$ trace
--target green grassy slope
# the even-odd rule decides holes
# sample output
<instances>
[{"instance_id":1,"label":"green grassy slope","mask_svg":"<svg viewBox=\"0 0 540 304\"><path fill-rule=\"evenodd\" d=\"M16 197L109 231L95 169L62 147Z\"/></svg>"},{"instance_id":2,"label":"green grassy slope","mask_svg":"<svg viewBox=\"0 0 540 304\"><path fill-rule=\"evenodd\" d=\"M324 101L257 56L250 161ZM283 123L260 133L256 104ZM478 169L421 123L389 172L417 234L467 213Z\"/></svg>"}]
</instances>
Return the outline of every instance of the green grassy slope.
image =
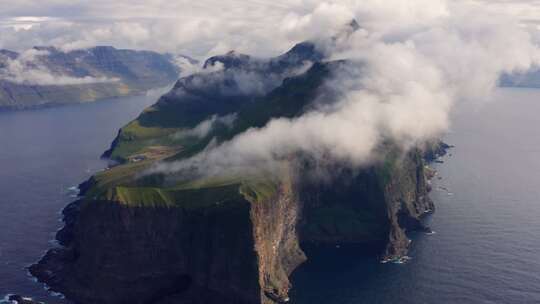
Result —
<instances>
[{"instance_id":1,"label":"green grassy slope","mask_svg":"<svg viewBox=\"0 0 540 304\"><path fill-rule=\"evenodd\" d=\"M286 79L281 86L254 101L250 101L231 111L238 115L232 128L216 124L204 138L188 137L177 138L173 135L190 128L182 127L171 127L170 123L159 125L162 110L166 112L165 117L171 117L171 107L153 106L146 110L136 119L121 129L110 154L113 159L120 160L122 164L95 175L93 184L85 195L90 198L104 198L134 205L163 205L167 206L188 204L186 198L191 198L204 189L213 189L197 199L203 207L209 194L214 202L227 198L232 188L250 201L258 201L271 197L279 188L279 181L267 174L256 176L224 176L192 181L180 180L166 185L162 182L163 176L153 176L140 178L140 173L157 161L170 161L183 159L202 151L212 139L220 142L228 140L250 128L263 126L275 117L286 117L290 118L301 115L315 98L318 89L330 72L330 64L317 63L304 74L293 78ZM154 155L151 151L157 147L163 150L168 149L166 154ZM180 123L176 126L196 126L200 121ZM137 162L132 161L136 156L149 156ZM153 119L152 123L148 124L148 119ZM180 121L183 115L177 115ZM176 102L183 103L182 99Z\"/></svg>"}]
</instances>

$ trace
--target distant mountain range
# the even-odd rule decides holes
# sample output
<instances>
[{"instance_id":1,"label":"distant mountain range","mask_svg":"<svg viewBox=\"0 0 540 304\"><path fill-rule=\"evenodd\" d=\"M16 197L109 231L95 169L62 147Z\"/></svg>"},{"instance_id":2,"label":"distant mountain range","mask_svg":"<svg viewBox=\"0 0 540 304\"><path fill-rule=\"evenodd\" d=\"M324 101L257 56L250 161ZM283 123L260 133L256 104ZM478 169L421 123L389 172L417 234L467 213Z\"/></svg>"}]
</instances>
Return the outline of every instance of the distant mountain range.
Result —
<instances>
[{"instance_id":1,"label":"distant mountain range","mask_svg":"<svg viewBox=\"0 0 540 304\"><path fill-rule=\"evenodd\" d=\"M21 52L0 49L0 110L18 110L66 104L92 102L98 100L117 97L139 95L150 89L167 86L179 78L181 70L179 63L197 64L197 60L181 55L165 54L149 51L118 49L111 46L97 46L91 48L66 51L53 47L37 47ZM322 59L322 54L314 49L314 44L305 42L297 45L287 53L269 60L262 60L247 55L231 52L225 55L210 57L202 66L206 69L218 64L224 71L216 74L230 78L231 70L243 70L245 77L257 77L260 81L257 87L242 87L237 72L233 79L219 85L231 85L229 94L214 94L231 100L248 93L262 93L269 88L275 87L282 81L284 73L294 73L291 68L302 69L302 62L316 62ZM500 85L504 87L540 87L540 71L535 70L527 72L501 75ZM188 82L193 79L187 78L180 81L177 86L191 86ZM223 103L218 101L211 106L221 107ZM358 24L350 24L350 28L355 30Z\"/></svg>"},{"instance_id":2,"label":"distant mountain range","mask_svg":"<svg viewBox=\"0 0 540 304\"><path fill-rule=\"evenodd\" d=\"M19 53L7 50L0 50L0 110L9 110L24 109L64 104L89 102L107 98L142 94L149 89L166 86L174 82L179 77L180 69L176 63L179 59L191 63L197 62L189 57L146 51L119 49L108 46L98 46L92 48L75 50L66 52L53 47L35 47L29 50Z\"/></svg>"},{"instance_id":3,"label":"distant mountain range","mask_svg":"<svg viewBox=\"0 0 540 304\"><path fill-rule=\"evenodd\" d=\"M502 75L498 84L503 87L510 87L533 88L540 88L540 69L531 69L530 71Z\"/></svg>"}]
</instances>

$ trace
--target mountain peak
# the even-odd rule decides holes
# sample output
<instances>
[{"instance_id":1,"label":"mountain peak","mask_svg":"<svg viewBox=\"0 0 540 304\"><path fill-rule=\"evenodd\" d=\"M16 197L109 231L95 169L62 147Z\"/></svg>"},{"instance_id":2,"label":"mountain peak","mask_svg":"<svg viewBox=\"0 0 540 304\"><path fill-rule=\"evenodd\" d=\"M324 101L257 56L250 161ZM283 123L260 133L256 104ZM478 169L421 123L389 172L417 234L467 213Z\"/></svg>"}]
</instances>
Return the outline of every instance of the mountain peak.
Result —
<instances>
[{"instance_id":1,"label":"mountain peak","mask_svg":"<svg viewBox=\"0 0 540 304\"><path fill-rule=\"evenodd\" d=\"M360 30L360 26L356 20L357 19L353 19L348 23L348 27L353 30L353 32L358 30L359 28Z\"/></svg>"},{"instance_id":2,"label":"mountain peak","mask_svg":"<svg viewBox=\"0 0 540 304\"><path fill-rule=\"evenodd\" d=\"M347 38L361 28L356 19L352 19L349 23L345 24L342 28L337 34L334 38L335 39L343 38Z\"/></svg>"},{"instance_id":3,"label":"mountain peak","mask_svg":"<svg viewBox=\"0 0 540 304\"><path fill-rule=\"evenodd\" d=\"M221 62L224 66L225 69L231 68L235 68L243 66L251 60L251 56L237 52L233 50L224 55L214 56L207 59L203 66L205 68L213 65L217 62Z\"/></svg>"},{"instance_id":4,"label":"mountain peak","mask_svg":"<svg viewBox=\"0 0 540 304\"><path fill-rule=\"evenodd\" d=\"M330 39L331 44L333 44L337 42L338 41L346 40L353 34L361 28L360 24L355 20L357 19L352 19L351 21L343 25L339 31L333 36Z\"/></svg>"}]
</instances>

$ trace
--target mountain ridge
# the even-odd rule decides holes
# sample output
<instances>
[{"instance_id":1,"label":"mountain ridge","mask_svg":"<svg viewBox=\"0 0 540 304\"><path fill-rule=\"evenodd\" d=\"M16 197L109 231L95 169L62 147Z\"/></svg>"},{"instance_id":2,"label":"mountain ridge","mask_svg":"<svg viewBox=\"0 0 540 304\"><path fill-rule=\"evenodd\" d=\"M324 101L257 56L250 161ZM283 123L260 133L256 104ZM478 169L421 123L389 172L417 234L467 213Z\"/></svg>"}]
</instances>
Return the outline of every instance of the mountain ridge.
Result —
<instances>
[{"instance_id":1,"label":"mountain ridge","mask_svg":"<svg viewBox=\"0 0 540 304\"><path fill-rule=\"evenodd\" d=\"M147 90L166 86L177 80L181 71L175 61L177 58L173 55L140 50L118 49L111 46L96 46L91 48L66 51L50 46L37 46L26 51L19 53L3 49L0 53L0 110L17 110L65 104L89 102L109 98L144 94ZM180 56L189 62L195 63L194 59L184 56Z\"/></svg>"}]
</instances>

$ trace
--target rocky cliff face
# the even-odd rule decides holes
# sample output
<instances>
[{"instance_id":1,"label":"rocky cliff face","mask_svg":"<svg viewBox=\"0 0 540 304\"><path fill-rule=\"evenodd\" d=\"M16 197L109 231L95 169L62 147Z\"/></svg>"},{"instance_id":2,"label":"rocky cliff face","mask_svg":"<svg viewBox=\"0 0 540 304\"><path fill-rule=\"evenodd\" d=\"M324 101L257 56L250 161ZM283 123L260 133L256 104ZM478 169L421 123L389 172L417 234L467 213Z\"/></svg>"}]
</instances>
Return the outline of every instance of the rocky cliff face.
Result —
<instances>
[{"instance_id":1,"label":"rocky cliff face","mask_svg":"<svg viewBox=\"0 0 540 304\"><path fill-rule=\"evenodd\" d=\"M232 194L218 205L194 209L157 207L149 208L132 208L115 202L93 201L80 201L75 203L78 212L69 214L69 221L74 221L69 234L73 235L64 248L50 251L41 262L31 268L32 273L52 288L81 303L158 303L173 298L179 298L187 302L210 303L222 301L226 303L254 303L258 301L259 289L257 282L257 266L251 230L249 203L239 195Z\"/></svg>"},{"instance_id":2,"label":"rocky cliff face","mask_svg":"<svg viewBox=\"0 0 540 304\"><path fill-rule=\"evenodd\" d=\"M405 232L423 228L419 221L422 215L433 210L433 205L427 196L425 164L419 150L405 155L390 166L382 164L356 172L345 171L330 180L305 182L297 167L281 180L271 195L261 198L238 185L224 186L211 189L193 190L188 196L195 201L202 196L211 196L212 200L205 204L180 203L175 206L142 206L136 207L113 201L79 200L64 210L66 226L57 236L63 247L51 250L39 263L31 267L32 274L55 290L80 303L285 303L290 288L289 275L307 258L301 248L301 244L316 243L335 245L348 243L380 246L382 257L396 258L406 254L409 242Z\"/></svg>"},{"instance_id":3,"label":"rocky cliff face","mask_svg":"<svg viewBox=\"0 0 540 304\"><path fill-rule=\"evenodd\" d=\"M259 272L258 281L262 291L260 300L253 302L267 304L288 302L288 292L291 287L288 277L306 258L300 247L297 229L303 205L299 200L295 182L286 179L279 187L275 195L267 199L252 204L251 219L253 230Z\"/></svg>"},{"instance_id":4,"label":"rocky cliff face","mask_svg":"<svg viewBox=\"0 0 540 304\"><path fill-rule=\"evenodd\" d=\"M410 231L429 231L429 228L424 226L421 222L421 218L427 213L434 211L434 205L428 194L429 190L424 158L420 151L412 151L406 158L393 166L389 179L383 185L384 200L387 210L387 214L390 226L387 245L384 256L386 260L399 258L406 255L410 242L407 237L406 233Z\"/></svg>"}]
</instances>

